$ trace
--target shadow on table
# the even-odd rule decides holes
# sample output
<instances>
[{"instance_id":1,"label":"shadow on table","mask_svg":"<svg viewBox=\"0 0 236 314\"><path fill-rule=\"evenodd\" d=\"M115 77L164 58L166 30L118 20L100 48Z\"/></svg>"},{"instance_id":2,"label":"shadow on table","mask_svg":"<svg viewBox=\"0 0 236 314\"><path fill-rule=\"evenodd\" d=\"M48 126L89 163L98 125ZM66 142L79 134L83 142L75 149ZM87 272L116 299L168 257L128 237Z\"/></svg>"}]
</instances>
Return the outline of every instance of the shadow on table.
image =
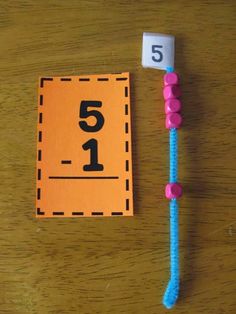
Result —
<instances>
[{"instance_id":1,"label":"shadow on table","mask_svg":"<svg viewBox=\"0 0 236 314\"><path fill-rule=\"evenodd\" d=\"M206 188L206 183L204 183L205 175L201 158L201 146L204 139L204 129L206 126L206 112L207 108L201 93L201 87L202 82L200 73L193 73L188 68L188 63L189 57L187 58L185 54L184 39L177 37L176 40L177 44L176 55L176 70L180 75L180 79L182 94L181 101L182 99L183 128L180 132L180 140L184 138L184 149L180 147L180 151L184 156L188 171L186 169L184 178L182 178L184 186L184 194L187 200L186 204L188 213L187 217L184 221L184 225L185 235L180 234L180 239L183 239L184 246L183 250L180 246L180 257L185 256L181 264L181 278L179 303L185 302L196 292L195 290L197 275L196 265L197 253L199 246L197 238L198 231L196 228L200 225L196 223L204 214L199 196L203 195ZM180 221L181 219L181 201L180 203ZM183 167L179 159L180 169Z\"/></svg>"}]
</instances>

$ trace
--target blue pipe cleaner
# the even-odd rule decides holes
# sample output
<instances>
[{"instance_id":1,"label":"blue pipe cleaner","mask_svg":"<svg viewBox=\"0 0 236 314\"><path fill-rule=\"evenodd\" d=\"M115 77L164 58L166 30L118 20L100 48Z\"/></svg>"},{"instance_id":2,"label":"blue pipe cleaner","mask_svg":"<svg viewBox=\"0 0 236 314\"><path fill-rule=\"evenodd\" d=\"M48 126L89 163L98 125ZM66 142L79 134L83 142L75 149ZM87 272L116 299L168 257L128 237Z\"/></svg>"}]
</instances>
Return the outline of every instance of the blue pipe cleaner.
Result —
<instances>
[{"instance_id":1,"label":"blue pipe cleaner","mask_svg":"<svg viewBox=\"0 0 236 314\"><path fill-rule=\"evenodd\" d=\"M179 292L180 275L179 272L179 237L178 214L178 203L175 198L171 200L169 205L170 211L170 279L163 297L163 305L168 309L172 308L175 304L178 298ZM178 138L177 129L173 128L169 132L170 161L170 170L169 177L170 183L177 183L178 179ZM168 73L173 71L173 68L167 68Z\"/></svg>"},{"instance_id":2,"label":"blue pipe cleaner","mask_svg":"<svg viewBox=\"0 0 236 314\"><path fill-rule=\"evenodd\" d=\"M170 129L169 134L169 140L170 158L170 170L169 177L170 183L177 183L178 179L178 136L177 129L173 128L174 129Z\"/></svg>"},{"instance_id":3,"label":"blue pipe cleaner","mask_svg":"<svg viewBox=\"0 0 236 314\"><path fill-rule=\"evenodd\" d=\"M178 225L178 203L176 199L172 199L170 202L170 273L171 273L169 282L166 289L163 299L163 303L165 307L169 309L173 307L178 299L179 291L179 246L178 242L179 238Z\"/></svg>"}]
</instances>

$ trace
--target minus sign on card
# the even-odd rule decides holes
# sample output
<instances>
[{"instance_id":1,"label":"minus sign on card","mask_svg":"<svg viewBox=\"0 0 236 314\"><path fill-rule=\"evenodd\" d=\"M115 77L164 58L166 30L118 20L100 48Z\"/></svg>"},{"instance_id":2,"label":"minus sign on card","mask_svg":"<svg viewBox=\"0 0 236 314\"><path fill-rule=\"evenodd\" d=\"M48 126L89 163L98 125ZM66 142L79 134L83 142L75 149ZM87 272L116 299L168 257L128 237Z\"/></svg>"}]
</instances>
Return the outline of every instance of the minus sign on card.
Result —
<instances>
[{"instance_id":1,"label":"minus sign on card","mask_svg":"<svg viewBox=\"0 0 236 314\"><path fill-rule=\"evenodd\" d=\"M61 160L61 164L71 164L73 162L70 160Z\"/></svg>"},{"instance_id":2,"label":"minus sign on card","mask_svg":"<svg viewBox=\"0 0 236 314\"><path fill-rule=\"evenodd\" d=\"M119 179L119 177L117 176L49 176L49 179Z\"/></svg>"}]
</instances>

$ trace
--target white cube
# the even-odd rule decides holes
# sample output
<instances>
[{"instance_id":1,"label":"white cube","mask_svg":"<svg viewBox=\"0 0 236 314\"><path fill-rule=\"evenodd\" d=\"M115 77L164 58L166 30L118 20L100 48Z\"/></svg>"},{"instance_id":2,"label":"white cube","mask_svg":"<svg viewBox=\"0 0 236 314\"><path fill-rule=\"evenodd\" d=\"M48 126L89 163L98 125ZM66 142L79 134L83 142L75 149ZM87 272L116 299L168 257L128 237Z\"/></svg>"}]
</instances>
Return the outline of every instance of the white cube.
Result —
<instances>
[{"instance_id":1,"label":"white cube","mask_svg":"<svg viewBox=\"0 0 236 314\"><path fill-rule=\"evenodd\" d=\"M143 33L142 59L142 66L145 67L166 70L169 68L174 68L174 36L170 35L166 35L157 33Z\"/></svg>"}]
</instances>

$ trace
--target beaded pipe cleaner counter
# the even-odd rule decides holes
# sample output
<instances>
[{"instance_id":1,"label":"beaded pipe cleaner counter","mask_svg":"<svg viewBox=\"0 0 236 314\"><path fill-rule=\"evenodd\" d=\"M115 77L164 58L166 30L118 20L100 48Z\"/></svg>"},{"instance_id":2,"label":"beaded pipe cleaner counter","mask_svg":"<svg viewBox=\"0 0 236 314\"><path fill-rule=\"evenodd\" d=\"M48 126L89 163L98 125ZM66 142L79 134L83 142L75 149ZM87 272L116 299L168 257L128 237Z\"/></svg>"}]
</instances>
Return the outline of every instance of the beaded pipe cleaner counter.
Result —
<instances>
[{"instance_id":1,"label":"beaded pipe cleaner counter","mask_svg":"<svg viewBox=\"0 0 236 314\"><path fill-rule=\"evenodd\" d=\"M180 94L179 81L179 77L174 71L174 36L155 33L143 33L143 40L142 63L143 67L149 67L157 69L165 70L163 95L165 103L165 108L166 118L165 125L168 130L169 128L169 182L166 186L165 191L166 198L169 199L170 221L170 279L163 297L163 303L165 307L169 309L173 307L178 299L180 278L179 263L179 237L178 214L178 203L177 199L182 195L182 188L178 181L178 136L177 129L181 126L182 120L180 113L181 107L181 103L179 99Z\"/></svg>"}]
</instances>

